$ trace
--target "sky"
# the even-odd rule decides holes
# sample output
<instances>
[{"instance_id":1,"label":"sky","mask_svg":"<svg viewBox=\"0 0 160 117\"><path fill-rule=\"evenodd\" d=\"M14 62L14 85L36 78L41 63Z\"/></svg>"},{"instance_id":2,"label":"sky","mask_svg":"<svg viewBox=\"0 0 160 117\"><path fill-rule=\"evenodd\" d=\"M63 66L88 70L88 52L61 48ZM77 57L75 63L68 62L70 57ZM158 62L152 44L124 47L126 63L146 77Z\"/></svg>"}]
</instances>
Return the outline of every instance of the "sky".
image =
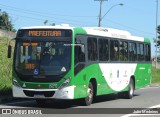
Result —
<instances>
[{"instance_id":1,"label":"sky","mask_svg":"<svg viewBox=\"0 0 160 117\"><path fill-rule=\"evenodd\" d=\"M68 24L72 26L79 27L94 27L98 26L98 19L100 6L100 2L97 0L42 0L1 0L0 3L0 7L1 11L6 11L9 15L12 22L17 30L21 27L30 26L39 26L44 25L45 20L48 20L48 23L45 25L49 25L53 23L57 24ZM151 49L152 51L152 56L156 55L155 54L155 49L154 45L153 40L156 36L156 0L104 0L102 4L102 15L103 17L105 13L107 13L105 17L103 18L101 23L101 27L106 27L129 31L132 35L139 36L147 38L150 38L152 45ZM160 25L160 0L159 2L158 24ZM117 5L121 3L125 4L123 6ZM108 10L115 5L116 5L116 6L112 8L108 13Z\"/></svg>"}]
</instances>

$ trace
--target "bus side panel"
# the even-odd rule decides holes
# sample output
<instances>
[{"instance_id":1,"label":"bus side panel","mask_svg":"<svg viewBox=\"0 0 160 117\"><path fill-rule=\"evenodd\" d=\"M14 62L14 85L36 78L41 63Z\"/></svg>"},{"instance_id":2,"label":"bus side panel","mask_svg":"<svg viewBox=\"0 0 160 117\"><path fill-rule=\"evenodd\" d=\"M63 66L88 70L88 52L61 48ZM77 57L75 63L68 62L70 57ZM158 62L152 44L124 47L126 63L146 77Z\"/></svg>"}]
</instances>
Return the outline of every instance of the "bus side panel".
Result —
<instances>
[{"instance_id":1,"label":"bus side panel","mask_svg":"<svg viewBox=\"0 0 160 117\"><path fill-rule=\"evenodd\" d=\"M109 89L109 93L111 90L111 93L118 92L127 91L128 89L128 85L130 81L131 76L134 75L135 70L137 65L136 64L118 63L100 63L99 65L102 72L102 76L104 77L106 84L109 88L108 87L107 92Z\"/></svg>"},{"instance_id":2,"label":"bus side panel","mask_svg":"<svg viewBox=\"0 0 160 117\"><path fill-rule=\"evenodd\" d=\"M87 89L85 87L86 83L87 85L86 78L86 73L85 69L82 69L72 80L72 85L75 85L74 94L74 99L86 97L87 95Z\"/></svg>"},{"instance_id":3,"label":"bus side panel","mask_svg":"<svg viewBox=\"0 0 160 117\"><path fill-rule=\"evenodd\" d=\"M89 65L83 69L77 74L73 80L75 87L76 85L74 92L74 98L83 98L87 96L87 87L91 79L94 78L96 81L97 92L96 93L97 96L100 95L108 94L118 92L126 91L128 90L128 86L131 76L134 76L135 78L135 89L140 88L150 84L151 70L151 65L149 64L126 64L118 63L120 64L114 63L102 63L98 64L93 64Z\"/></svg>"},{"instance_id":4,"label":"bus side panel","mask_svg":"<svg viewBox=\"0 0 160 117\"><path fill-rule=\"evenodd\" d=\"M87 96L87 87L91 78L97 78L99 73L98 72L98 65L94 64L95 65L90 65L86 67L77 73L77 74L74 78L73 80L74 84L76 87L75 86L74 97L77 98L83 98Z\"/></svg>"},{"instance_id":5,"label":"bus side panel","mask_svg":"<svg viewBox=\"0 0 160 117\"><path fill-rule=\"evenodd\" d=\"M108 85L106 81L98 64L91 64L93 65L89 65L82 70L77 74L73 80L75 87L76 85L74 92L74 98L83 98L87 96L87 87L91 79L95 79L96 81L97 92L96 93L97 97L99 95L109 94L110 93L114 93L115 91L111 89Z\"/></svg>"},{"instance_id":6,"label":"bus side panel","mask_svg":"<svg viewBox=\"0 0 160 117\"><path fill-rule=\"evenodd\" d=\"M136 89L146 86L150 84L151 76L151 64L137 64L136 70L135 73L135 87Z\"/></svg>"}]
</instances>

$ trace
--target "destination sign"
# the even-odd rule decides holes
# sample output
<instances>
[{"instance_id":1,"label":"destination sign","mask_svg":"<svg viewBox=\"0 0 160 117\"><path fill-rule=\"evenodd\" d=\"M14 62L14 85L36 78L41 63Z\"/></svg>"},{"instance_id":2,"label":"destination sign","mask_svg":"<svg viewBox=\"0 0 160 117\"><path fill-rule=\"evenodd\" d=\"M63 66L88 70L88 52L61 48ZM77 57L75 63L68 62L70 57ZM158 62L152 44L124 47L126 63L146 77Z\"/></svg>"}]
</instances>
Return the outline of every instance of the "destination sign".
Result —
<instances>
[{"instance_id":1,"label":"destination sign","mask_svg":"<svg viewBox=\"0 0 160 117\"><path fill-rule=\"evenodd\" d=\"M61 31L29 31L28 34L30 36L37 36L35 37L42 36L47 36L48 37L53 36L57 37L55 36L62 36L62 35Z\"/></svg>"},{"instance_id":2,"label":"destination sign","mask_svg":"<svg viewBox=\"0 0 160 117\"><path fill-rule=\"evenodd\" d=\"M72 31L68 29L22 29L18 31L17 36L18 37L71 37L72 35Z\"/></svg>"}]
</instances>

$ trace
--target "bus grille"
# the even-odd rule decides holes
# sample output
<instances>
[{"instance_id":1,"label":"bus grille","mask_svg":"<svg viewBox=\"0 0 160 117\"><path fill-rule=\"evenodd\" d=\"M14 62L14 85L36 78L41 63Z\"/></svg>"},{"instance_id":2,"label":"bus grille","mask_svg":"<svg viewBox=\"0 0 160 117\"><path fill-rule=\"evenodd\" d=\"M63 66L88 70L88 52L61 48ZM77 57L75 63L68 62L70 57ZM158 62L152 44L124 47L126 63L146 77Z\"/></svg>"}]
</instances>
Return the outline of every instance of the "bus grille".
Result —
<instances>
[{"instance_id":1,"label":"bus grille","mask_svg":"<svg viewBox=\"0 0 160 117\"><path fill-rule=\"evenodd\" d=\"M54 95L55 91L31 91L23 90L23 92L24 92L26 96L33 97L35 96L33 95L44 95L46 97L52 97Z\"/></svg>"}]
</instances>

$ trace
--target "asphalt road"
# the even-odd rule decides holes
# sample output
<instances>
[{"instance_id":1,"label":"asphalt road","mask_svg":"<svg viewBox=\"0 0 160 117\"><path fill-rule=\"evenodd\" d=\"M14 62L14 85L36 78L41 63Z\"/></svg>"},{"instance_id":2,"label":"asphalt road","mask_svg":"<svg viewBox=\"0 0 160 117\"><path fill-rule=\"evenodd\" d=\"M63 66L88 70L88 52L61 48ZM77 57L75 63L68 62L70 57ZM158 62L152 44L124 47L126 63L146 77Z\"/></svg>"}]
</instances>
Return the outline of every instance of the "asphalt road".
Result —
<instances>
[{"instance_id":1,"label":"asphalt road","mask_svg":"<svg viewBox=\"0 0 160 117\"><path fill-rule=\"evenodd\" d=\"M115 117L122 116L128 117L132 116L136 116L134 114L130 115L127 113L116 113L119 110L125 111L129 111L130 113L130 109L128 110L125 108L135 108L135 109L139 108L139 110L143 109L144 108L160 108L160 87L156 86L158 87L148 87L141 89L135 91L134 96L132 99L125 99L122 97L117 96L119 95L114 94L102 96L97 97L93 104L90 106L83 106L79 100L72 101L58 100L48 101L48 103L44 106L46 107L39 107L36 102L35 100L25 100L17 101L13 102L3 103L0 104L0 108L29 108L44 109L48 109L52 113L57 112L59 117L60 116L59 113L60 115L64 111L64 115L66 111L65 110L70 109L68 110L72 112L69 112L71 115L73 110L74 111L75 107L76 109L78 108L82 109L80 112L78 112L79 114L82 110L83 115L85 113L90 113L91 111L91 114L95 113L97 114L101 114L101 116L104 116L106 117L106 113L107 115L111 112L112 113L116 112L114 113L117 115L112 114L109 116L117 116ZM87 115L87 117L90 116L94 117L93 116L93 115ZM102 115L101 112L102 112L104 114ZM69 116L69 114L65 115L68 116ZM83 110L83 109L87 109L85 110L87 111ZM109 109L109 113L107 112ZM75 113L73 112L75 114L76 114L76 110ZM104 110L103 111L99 111L102 110Z\"/></svg>"}]
</instances>

